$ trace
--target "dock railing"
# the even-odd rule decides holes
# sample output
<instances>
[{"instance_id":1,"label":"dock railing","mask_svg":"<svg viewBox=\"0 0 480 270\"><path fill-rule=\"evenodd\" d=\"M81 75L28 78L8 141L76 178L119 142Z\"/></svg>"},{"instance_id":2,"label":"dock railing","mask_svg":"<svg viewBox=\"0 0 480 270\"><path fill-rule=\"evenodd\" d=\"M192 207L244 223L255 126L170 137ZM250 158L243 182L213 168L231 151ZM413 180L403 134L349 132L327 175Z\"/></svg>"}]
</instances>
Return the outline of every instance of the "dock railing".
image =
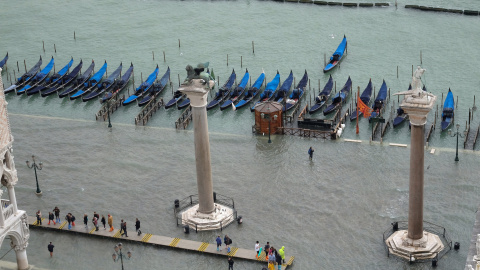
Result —
<instances>
[{"instance_id":1,"label":"dock railing","mask_svg":"<svg viewBox=\"0 0 480 270\"><path fill-rule=\"evenodd\" d=\"M152 98L152 100L144 106L140 112L135 118L135 125L143 125L145 126L147 122L148 122L155 112L164 105L163 98L156 100L156 98Z\"/></svg>"},{"instance_id":2,"label":"dock railing","mask_svg":"<svg viewBox=\"0 0 480 270\"><path fill-rule=\"evenodd\" d=\"M192 108L190 104L182 113L175 123L176 130L177 129L186 129L191 121L193 120L192 112Z\"/></svg>"},{"instance_id":3,"label":"dock railing","mask_svg":"<svg viewBox=\"0 0 480 270\"><path fill-rule=\"evenodd\" d=\"M106 121L108 117L107 110L109 110L110 115L114 113L121 105L122 107L122 102L125 101L125 95L123 95L119 98L116 98L119 96L115 95L114 96L105 102L104 103L100 109L96 114L95 116L97 121L101 120ZM111 104L108 106L107 102Z\"/></svg>"},{"instance_id":4,"label":"dock railing","mask_svg":"<svg viewBox=\"0 0 480 270\"><path fill-rule=\"evenodd\" d=\"M174 204L174 213L176 221L177 226L183 224L187 224L187 222L183 220L182 216L182 212L191 207L199 203L198 194L194 194L187 197L183 199L178 201L176 200ZM214 192L213 194L214 202L233 209L233 213L226 218L226 220L231 220L229 219L237 220L237 212L235 208L235 204L233 198L228 197ZM229 225L233 223L233 222L224 225L220 224L220 229L221 231ZM195 232L198 232L198 228L195 224Z\"/></svg>"}]
</instances>

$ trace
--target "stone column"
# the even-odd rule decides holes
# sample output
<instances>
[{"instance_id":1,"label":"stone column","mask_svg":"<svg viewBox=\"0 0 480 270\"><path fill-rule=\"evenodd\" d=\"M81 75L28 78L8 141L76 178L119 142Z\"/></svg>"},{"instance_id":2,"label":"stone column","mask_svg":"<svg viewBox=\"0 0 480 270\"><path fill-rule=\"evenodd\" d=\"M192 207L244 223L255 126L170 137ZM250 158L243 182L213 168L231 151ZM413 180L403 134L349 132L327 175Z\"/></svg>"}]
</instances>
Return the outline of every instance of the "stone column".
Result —
<instances>
[{"instance_id":1,"label":"stone column","mask_svg":"<svg viewBox=\"0 0 480 270\"><path fill-rule=\"evenodd\" d=\"M194 128L194 139L197 177L197 181L199 201L199 205L198 212L205 214L209 214L215 211L215 207L213 197L213 186L211 168L211 164L209 140L207 114L206 108L208 91L204 89L206 86L201 79L193 79L190 84L181 86L179 90L187 95L190 100L190 104L192 108L192 113Z\"/></svg>"},{"instance_id":2,"label":"stone column","mask_svg":"<svg viewBox=\"0 0 480 270\"><path fill-rule=\"evenodd\" d=\"M14 210L14 214L16 215L18 211L17 205L16 198L14 190L14 186L11 184L9 184L7 188L8 188L9 198L10 198L10 202L13 206Z\"/></svg>"},{"instance_id":3,"label":"stone column","mask_svg":"<svg viewBox=\"0 0 480 270\"><path fill-rule=\"evenodd\" d=\"M16 246L15 249L17 264L18 269L20 270L24 270L29 269L29 266L27 256L26 247L20 247Z\"/></svg>"},{"instance_id":4,"label":"stone column","mask_svg":"<svg viewBox=\"0 0 480 270\"><path fill-rule=\"evenodd\" d=\"M437 97L426 95L421 98L416 98L409 96L404 99L400 105L403 110L409 115L411 126L411 140L410 163L409 188L409 204L408 227L408 238L411 240L415 240L422 239L423 235L423 200L424 178L424 127L427 121L427 117Z\"/></svg>"}]
</instances>

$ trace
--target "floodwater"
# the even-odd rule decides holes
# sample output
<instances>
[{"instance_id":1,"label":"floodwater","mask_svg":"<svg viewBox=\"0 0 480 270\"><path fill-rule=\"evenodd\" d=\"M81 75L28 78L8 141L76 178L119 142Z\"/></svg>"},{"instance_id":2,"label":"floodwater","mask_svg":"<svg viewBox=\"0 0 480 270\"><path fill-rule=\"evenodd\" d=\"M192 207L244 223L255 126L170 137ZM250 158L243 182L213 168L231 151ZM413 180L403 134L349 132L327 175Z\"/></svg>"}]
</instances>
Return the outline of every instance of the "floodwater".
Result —
<instances>
[{"instance_id":1,"label":"floodwater","mask_svg":"<svg viewBox=\"0 0 480 270\"><path fill-rule=\"evenodd\" d=\"M24 59L29 69L41 56L46 60L54 55L57 71L73 56L76 62L95 60L98 67L106 59L111 73L120 62L135 65L135 87L159 65L161 75L170 66L173 89L168 87L162 95L167 100L186 74L185 65L208 61L223 85L234 67L239 81L247 67L254 81L264 68L268 82L279 70L282 82L292 69L298 82L306 68L311 80L306 102L329 78L321 72L324 54L331 55L345 33L348 39L348 55L332 75L340 88L351 75L354 87L363 90L371 77L377 92L384 78L392 93L405 90L410 82L412 65L421 65L427 70L422 78L429 91L438 96L437 105L441 107L441 97L450 89L458 97L457 120L463 130L475 94L479 94L480 18L453 14L429 13L404 9L404 3L386 8L350 8L254 1L88 1L77 2L53 1L1 1L0 56L9 51L8 69L1 74L6 88L19 61L20 74L24 72ZM408 219L408 182L410 149L391 147L389 143L410 143L408 125L387 132L382 143L368 143L371 127L365 119L360 119L360 134L356 136L354 123L348 123L341 140L334 141L274 135L269 145L267 136L253 136L250 129L255 119L248 109L219 111L208 111L214 188L217 193L232 197L244 223L231 225L221 233L230 235L235 246L253 249L255 241L286 247L286 254L295 256L294 269L421 269L430 265L407 265L387 257L382 242L382 234L393 221ZM45 214L56 206L79 217L86 213L112 214L117 224L122 217L132 225L136 217L142 221L142 232L214 243L217 231L185 235L173 218L173 201L197 193L192 126L186 131L176 131L173 124L180 114L175 108L159 111L145 127L135 127L134 118L141 109L134 104L121 108L112 115L112 130L103 122L96 122L94 115L101 106L96 100L86 103L51 96L47 98L19 96L10 93L7 98L14 141L14 153L19 180L15 189L19 207L32 215L39 209ZM445 227L453 241L461 242L461 250L449 252L436 269L463 269L479 199L478 173L479 155L477 151L459 151L460 162L454 162L456 139L436 129L428 146L436 152L425 156L425 220ZM117 269L121 267L110 258L116 241L83 237L62 233L32 230L27 251L30 264L47 269ZM132 260L125 262L126 269L226 269L226 258L134 244L123 243L134 254ZM480 4L475 1L442 1L422 1L429 6L480 10ZM38 174L43 196L36 197L34 174L23 163L34 154L45 166ZM236 260L235 269L262 269L261 263ZM56 245L54 258L50 258L45 246L51 241ZM7 238L0 249L0 257L10 249ZM315 150L313 162L308 160L307 150L312 145ZM15 261L15 254L11 250L2 260ZM473 127L478 127L478 112L474 113ZM346 142L344 138L363 140L358 144ZM387 112L397 103L396 97L392 97Z\"/></svg>"}]
</instances>

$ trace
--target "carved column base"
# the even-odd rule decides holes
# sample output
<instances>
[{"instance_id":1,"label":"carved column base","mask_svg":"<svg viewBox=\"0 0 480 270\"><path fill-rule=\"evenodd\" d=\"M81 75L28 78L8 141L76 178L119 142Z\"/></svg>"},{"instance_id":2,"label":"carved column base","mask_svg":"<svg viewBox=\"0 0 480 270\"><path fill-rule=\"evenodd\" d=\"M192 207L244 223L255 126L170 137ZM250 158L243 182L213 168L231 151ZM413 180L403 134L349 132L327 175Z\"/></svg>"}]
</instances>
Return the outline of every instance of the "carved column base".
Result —
<instances>
[{"instance_id":1,"label":"carved column base","mask_svg":"<svg viewBox=\"0 0 480 270\"><path fill-rule=\"evenodd\" d=\"M423 260L428 259L432 259L436 257L438 253L444 249L444 245L441 240L440 237L432 233L424 231L423 233L423 237L419 239L412 239L408 238L408 230L399 230L391 235L386 241L387 247L389 248L389 252L394 255L405 259L409 261Z\"/></svg>"}]
</instances>

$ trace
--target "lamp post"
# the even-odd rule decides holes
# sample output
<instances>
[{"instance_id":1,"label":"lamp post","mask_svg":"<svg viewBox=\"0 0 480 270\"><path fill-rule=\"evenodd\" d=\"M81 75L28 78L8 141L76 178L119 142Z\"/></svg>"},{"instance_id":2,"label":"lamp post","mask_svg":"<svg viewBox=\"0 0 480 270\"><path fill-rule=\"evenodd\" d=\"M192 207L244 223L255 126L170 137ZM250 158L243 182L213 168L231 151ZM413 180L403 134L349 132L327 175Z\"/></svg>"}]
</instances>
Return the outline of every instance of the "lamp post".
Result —
<instances>
[{"instance_id":1,"label":"lamp post","mask_svg":"<svg viewBox=\"0 0 480 270\"><path fill-rule=\"evenodd\" d=\"M28 160L26 161L27 167L31 169L33 168L35 173L36 185L37 189L36 190L36 194L41 196L42 192L39 187L38 179L36 170L42 170L42 161L41 163L40 161L38 166L35 161L35 157L33 154L32 157L33 162L32 166L28 165L30 164Z\"/></svg>"},{"instance_id":2,"label":"lamp post","mask_svg":"<svg viewBox=\"0 0 480 270\"><path fill-rule=\"evenodd\" d=\"M271 120L272 120L269 114L267 114L261 113L261 118L267 120L269 123L269 138L268 143L271 143ZM276 120L278 116L276 115L273 116L274 120Z\"/></svg>"},{"instance_id":3,"label":"lamp post","mask_svg":"<svg viewBox=\"0 0 480 270\"><path fill-rule=\"evenodd\" d=\"M465 130L463 135L459 132L460 124L456 124L456 132L452 134L452 133L451 129L448 130L448 134L452 137L457 137L456 144L456 154L455 161L459 161L458 154L458 143L459 137L460 137L464 138L467 134L467 130Z\"/></svg>"},{"instance_id":4,"label":"lamp post","mask_svg":"<svg viewBox=\"0 0 480 270\"><path fill-rule=\"evenodd\" d=\"M124 270L123 259L130 260L132 255L132 254L129 250L127 253L127 255L126 255L122 253L122 249L123 245L120 243L119 243L114 247L114 251L116 251L112 254L112 258L114 262L117 262L119 259L121 262L122 270Z\"/></svg>"}]
</instances>

